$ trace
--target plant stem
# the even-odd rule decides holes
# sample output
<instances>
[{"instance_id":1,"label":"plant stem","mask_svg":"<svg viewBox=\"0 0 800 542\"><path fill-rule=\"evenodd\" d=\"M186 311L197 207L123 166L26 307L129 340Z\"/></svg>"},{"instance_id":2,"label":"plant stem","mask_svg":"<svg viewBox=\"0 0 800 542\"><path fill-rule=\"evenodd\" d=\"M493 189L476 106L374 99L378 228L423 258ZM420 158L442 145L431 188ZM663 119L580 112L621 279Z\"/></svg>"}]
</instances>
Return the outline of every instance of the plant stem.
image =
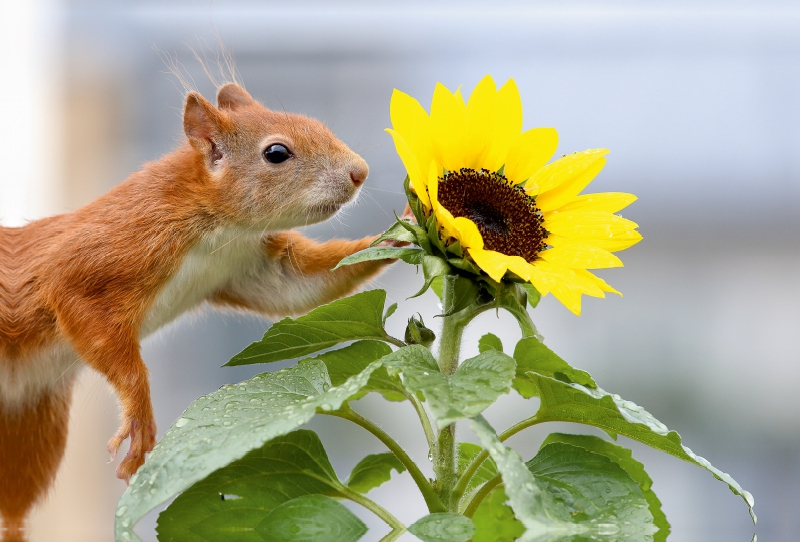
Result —
<instances>
[{"instance_id":1,"label":"plant stem","mask_svg":"<svg viewBox=\"0 0 800 542\"><path fill-rule=\"evenodd\" d=\"M421 422L425 434L429 449L435 445L436 441L436 436L431 424L430 419L422 404L416 395L408 392L407 397L413 406L417 413Z\"/></svg>"},{"instance_id":2,"label":"plant stem","mask_svg":"<svg viewBox=\"0 0 800 542\"><path fill-rule=\"evenodd\" d=\"M458 503L452 499L452 490L457 480L456 438L455 436L456 424L451 424L440 431L436 444L432 449L433 470L436 477L435 487L441 501L448 511L455 511ZM453 375L458 367L461 342L464 329L469 321L482 311L482 308L468 307L460 311L442 317L442 328L439 339L439 354L437 362L441 373L446 377ZM455 301L455 280L451 277L446 277L443 281L442 302L445 311L449 311Z\"/></svg>"},{"instance_id":3,"label":"plant stem","mask_svg":"<svg viewBox=\"0 0 800 542\"><path fill-rule=\"evenodd\" d=\"M393 531L381 540L394 540L404 533L406 529L405 525L399 520L384 508L374 501L363 495L345 486L340 486L339 490L345 497L352 501L357 503L371 511L390 526Z\"/></svg>"},{"instance_id":4,"label":"plant stem","mask_svg":"<svg viewBox=\"0 0 800 542\"><path fill-rule=\"evenodd\" d=\"M489 456L488 452L484 449L473 459L464 471L453 490L453 499L457 501L461 500L472 478L483 463ZM499 439L501 442L506 440L512 436L530 426L536 425L539 421L535 415L512 426L506 430L499 434ZM473 500L478 497L477 493Z\"/></svg>"},{"instance_id":5,"label":"plant stem","mask_svg":"<svg viewBox=\"0 0 800 542\"><path fill-rule=\"evenodd\" d=\"M506 284L500 283L498 290L498 294L495 300L495 305L508 311L514 316L521 330L523 338L534 337L542 341L543 338L536 328L527 310L527 296L519 285L515 284Z\"/></svg>"},{"instance_id":6,"label":"plant stem","mask_svg":"<svg viewBox=\"0 0 800 542\"><path fill-rule=\"evenodd\" d=\"M463 513L464 516L472 518L476 510L490 492L502 482L501 475L497 475L485 483L475 495Z\"/></svg>"},{"instance_id":7,"label":"plant stem","mask_svg":"<svg viewBox=\"0 0 800 542\"><path fill-rule=\"evenodd\" d=\"M339 417L350 421L360 426L378 438L398 459L406 468L420 490L431 513L443 512L447 511L425 475L420 470L416 464L399 444L389 435L369 419L365 418L348 406L345 406L338 411L320 412L322 414Z\"/></svg>"},{"instance_id":8,"label":"plant stem","mask_svg":"<svg viewBox=\"0 0 800 542\"><path fill-rule=\"evenodd\" d=\"M388 334L384 334L386 335L381 339L400 348L407 346L407 344L403 341L392 336Z\"/></svg>"}]
</instances>

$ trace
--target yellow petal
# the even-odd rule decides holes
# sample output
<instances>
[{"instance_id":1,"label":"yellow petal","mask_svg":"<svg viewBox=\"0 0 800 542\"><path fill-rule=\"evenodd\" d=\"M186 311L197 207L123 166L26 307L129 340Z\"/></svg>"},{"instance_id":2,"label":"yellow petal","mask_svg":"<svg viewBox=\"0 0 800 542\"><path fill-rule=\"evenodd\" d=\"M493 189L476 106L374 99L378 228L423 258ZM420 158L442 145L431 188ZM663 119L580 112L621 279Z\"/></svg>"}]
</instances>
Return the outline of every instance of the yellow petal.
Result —
<instances>
[{"instance_id":1,"label":"yellow petal","mask_svg":"<svg viewBox=\"0 0 800 542\"><path fill-rule=\"evenodd\" d=\"M436 163L432 161L429 166L427 188L432 208L435 210L440 206L438 200L438 191L439 169Z\"/></svg>"},{"instance_id":2,"label":"yellow petal","mask_svg":"<svg viewBox=\"0 0 800 542\"><path fill-rule=\"evenodd\" d=\"M561 207L560 211L575 210L589 210L610 212L615 213L621 210L638 199L634 194L608 192L608 193L585 194L577 197L565 205Z\"/></svg>"},{"instance_id":3,"label":"yellow petal","mask_svg":"<svg viewBox=\"0 0 800 542\"><path fill-rule=\"evenodd\" d=\"M542 168L531 177L526 185L526 191L531 195L541 194L567 183L571 182L582 175L591 165L599 160L610 151L606 149L592 149L567 155Z\"/></svg>"},{"instance_id":4,"label":"yellow petal","mask_svg":"<svg viewBox=\"0 0 800 542\"><path fill-rule=\"evenodd\" d=\"M483 157L483 167L492 171L496 171L507 162L512 143L520 134L523 120L522 111L522 104L518 89L514 80L510 78L497 92L494 127L492 137ZM508 178L506 167L505 173Z\"/></svg>"},{"instance_id":5,"label":"yellow petal","mask_svg":"<svg viewBox=\"0 0 800 542\"><path fill-rule=\"evenodd\" d=\"M602 291L616 294L622 297L621 293L612 287L608 285L605 281L588 271L584 270L574 270L578 275L584 277L589 280L595 283Z\"/></svg>"},{"instance_id":6,"label":"yellow petal","mask_svg":"<svg viewBox=\"0 0 800 542\"><path fill-rule=\"evenodd\" d=\"M458 238L458 230L455 223L455 219L451 213L447 209L440 205L438 205L433 209L439 224L444 230L445 238L450 237Z\"/></svg>"},{"instance_id":7,"label":"yellow petal","mask_svg":"<svg viewBox=\"0 0 800 542\"><path fill-rule=\"evenodd\" d=\"M508 270L514 273L525 281L530 281L534 271L534 267L523 258L518 256L507 256Z\"/></svg>"},{"instance_id":8,"label":"yellow petal","mask_svg":"<svg viewBox=\"0 0 800 542\"><path fill-rule=\"evenodd\" d=\"M409 176L412 187L423 204L430 208L430 202L426 188L426 180L420 170L416 157L406 141L400 134L391 129L385 129L393 138L397 152L403 163Z\"/></svg>"},{"instance_id":9,"label":"yellow petal","mask_svg":"<svg viewBox=\"0 0 800 542\"><path fill-rule=\"evenodd\" d=\"M460 241L462 247L483 249L484 243L479 230L474 222L464 217L456 217L454 220L454 224L458 232L458 238Z\"/></svg>"},{"instance_id":10,"label":"yellow petal","mask_svg":"<svg viewBox=\"0 0 800 542\"><path fill-rule=\"evenodd\" d=\"M466 124L464 162L461 167L465 167L478 170L484 167L491 169L485 162L484 155L490 150L494 137L494 129L496 122L496 110L497 94L495 84L491 76L486 76L480 81L471 94L466 108Z\"/></svg>"},{"instance_id":11,"label":"yellow petal","mask_svg":"<svg viewBox=\"0 0 800 542\"><path fill-rule=\"evenodd\" d=\"M539 257L551 263L572 269L595 269L617 267L622 267L623 263L620 259L608 251L598 247L587 244L572 243L553 247L553 248L540 252Z\"/></svg>"},{"instance_id":12,"label":"yellow petal","mask_svg":"<svg viewBox=\"0 0 800 542\"><path fill-rule=\"evenodd\" d=\"M593 180L602 169L606 162L605 158L600 158L587 165L586 169L581 173L550 190L541 192L537 197L536 203L541 210L546 211L557 209L566 204L574 200L577 195Z\"/></svg>"},{"instance_id":13,"label":"yellow petal","mask_svg":"<svg viewBox=\"0 0 800 542\"><path fill-rule=\"evenodd\" d=\"M466 108L460 95L454 95L445 87L441 83L437 83L432 100L430 121L433 157L436 161L449 171L455 171L464 167L465 159L465 149L464 138L466 130Z\"/></svg>"},{"instance_id":14,"label":"yellow petal","mask_svg":"<svg viewBox=\"0 0 800 542\"><path fill-rule=\"evenodd\" d=\"M614 214L601 211L568 211L564 212L551 213L545 216L544 226L551 233L559 236L580 239L610 239L616 235L625 233L638 228L637 224L629 220Z\"/></svg>"},{"instance_id":15,"label":"yellow petal","mask_svg":"<svg viewBox=\"0 0 800 542\"><path fill-rule=\"evenodd\" d=\"M508 257L495 251L485 250L476 247L474 248L469 248L469 254L478 266L497 282L499 283L508 268Z\"/></svg>"},{"instance_id":16,"label":"yellow petal","mask_svg":"<svg viewBox=\"0 0 800 542\"><path fill-rule=\"evenodd\" d=\"M569 269L540 260L534 264L541 272L550 287L550 292L563 304L576 315L580 315L581 305L581 295L585 294L595 297L605 297L604 291L598 283L599 279L590 273L584 271Z\"/></svg>"},{"instance_id":17,"label":"yellow petal","mask_svg":"<svg viewBox=\"0 0 800 542\"><path fill-rule=\"evenodd\" d=\"M506 177L517 184L528 179L541 169L554 154L558 144L558 134L554 128L534 128L523 133L516 135L510 146L505 162L506 166L504 172Z\"/></svg>"},{"instance_id":18,"label":"yellow petal","mask_svg":"<svg viewBox=\"0 0 800 542\"><path fill-rule=\"evenodd\" d=\"M431 148L430 121L428 114L416 99L396 89L392 93L390 108L390 113L393 129L402 136L415 156L420 169L424 173L433 156Z\"/></svg>"},{"instance_id":19,"label":"yellow petal","mask_svg":"<svg viewBox=\"0 0 800 542\"><path fill-rule=\"evenodd\" d=\"M581 241L612 252L620 251L628 248L639 242L642 238L641 234L636 231L633 230L615 234L611 237L587 239L581 239ZM552 234L548 239L548 243L554 244L551 241L559 237ZM572 242L576 239L567 238Z\"/></svg>"}]
</instances>

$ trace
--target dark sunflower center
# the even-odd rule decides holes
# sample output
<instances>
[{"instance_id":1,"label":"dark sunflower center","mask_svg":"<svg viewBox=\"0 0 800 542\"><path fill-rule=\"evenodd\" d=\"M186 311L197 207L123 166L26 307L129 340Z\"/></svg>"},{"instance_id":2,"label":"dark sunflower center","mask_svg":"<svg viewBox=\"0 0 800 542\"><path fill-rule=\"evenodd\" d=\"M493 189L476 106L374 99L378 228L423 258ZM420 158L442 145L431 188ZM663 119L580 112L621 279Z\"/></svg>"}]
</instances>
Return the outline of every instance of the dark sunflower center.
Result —
<instances>
[{"instance_id":1,"label":"dark sunflower center","mask_svg":"<svg viewBox=\"0 0 800 542\"><path fill-rule=\"evenodd\" d=\"M455 217L464 217L474 221L484 239L484 248L512 256L520 256L530 262L535 260L538 254L546 248L547 232L544 227L541 212L535 204L535 200L526 194L523 189L515 185L502 175L483 169L479 171L464 168L457 172L449 172L439 181L438 192L439 202Z\"/></svg>"}]
</instances>

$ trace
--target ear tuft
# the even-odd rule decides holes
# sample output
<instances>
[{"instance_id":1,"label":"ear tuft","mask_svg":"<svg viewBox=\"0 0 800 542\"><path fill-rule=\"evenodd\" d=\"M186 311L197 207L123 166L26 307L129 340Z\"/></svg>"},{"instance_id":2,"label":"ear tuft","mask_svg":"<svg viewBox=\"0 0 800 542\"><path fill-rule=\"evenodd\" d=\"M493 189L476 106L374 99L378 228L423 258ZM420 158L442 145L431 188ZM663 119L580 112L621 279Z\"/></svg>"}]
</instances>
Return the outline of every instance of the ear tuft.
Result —
<instances>
[{"instance_id":1,"label":"ear tuft","mask_svg":"<svg viewBox=\"0 0 800 542\"><path fill-rule=\"evenodd\" d=\"M193 146L203 148L212 140L224 131L225 120L222 113L198 93L194 92L190 92L187 97L184 110L183 121L184 131Z\"/></svg>"},{"instance_id":2,"label":"ear tuft","mask_svg":"<svg viewBox=\"0 0 800 542\"><path fill-rule=\"evenodd\" d=\"M256 101L240 86L234 83L229 83L224 85L218 90L217 99L218 108L233 110L242 107L255 105Z\"/></svg>"}]
</instances>

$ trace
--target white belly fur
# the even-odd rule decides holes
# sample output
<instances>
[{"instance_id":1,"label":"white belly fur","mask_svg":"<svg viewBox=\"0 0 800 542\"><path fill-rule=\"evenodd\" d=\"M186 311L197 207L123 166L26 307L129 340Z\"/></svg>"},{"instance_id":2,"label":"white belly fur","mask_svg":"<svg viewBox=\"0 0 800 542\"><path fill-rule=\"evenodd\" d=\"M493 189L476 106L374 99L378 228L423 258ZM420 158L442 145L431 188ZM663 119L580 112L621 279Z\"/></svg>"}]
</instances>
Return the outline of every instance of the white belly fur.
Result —
<instances>
[{"instance_id":1,"label":"white belly fur","mask_svg":"<svg viewBox=\"0 0 800 542\"><path fill-rule=\"evenodd\" d=\"M242 229L222 228L205 238L188 252L178 271L163 288L144 320L141 332L142 337L149 335L190 309L196 307L242 272L256 264L262 257L260 242L262 232Z\"/></svg>"},{"instance_id":2,"label":"white belly fur","mask_svg":"<svg viewBox=\"0 0 800 542\"><path fill-rule=\"evenodd\" d=\"M144 320L141 333L143 337L154 332L188 310L197 306L243 270L258 264L261 253L260 242L261 232L227 228L206 237L188 252L178 271L162 290ZM37 352L27 360L13 360L9 363L0 364L0 403L4 408L12 410L36 399L43 393L50 393L72 382L83 364L76 352L66 341L60 341ZM24 367L22 371L15 368Z\"/></svg>"},{"instance_id":3,"label":"white belly fur","mask_svg":"<svg viewBox=\"0 0 800 542\"><path fill-rule=\"evenodd\" d=\"M0 405L11 411L34 402L45 392L51 393L71 384L83 364L76 353L66 341L60 341L55 344L42 349L23 361L13 360L9 363L0 364ZM15 370L20 367L24 367L23 371Z\"/></svg>"}]
</instances>

